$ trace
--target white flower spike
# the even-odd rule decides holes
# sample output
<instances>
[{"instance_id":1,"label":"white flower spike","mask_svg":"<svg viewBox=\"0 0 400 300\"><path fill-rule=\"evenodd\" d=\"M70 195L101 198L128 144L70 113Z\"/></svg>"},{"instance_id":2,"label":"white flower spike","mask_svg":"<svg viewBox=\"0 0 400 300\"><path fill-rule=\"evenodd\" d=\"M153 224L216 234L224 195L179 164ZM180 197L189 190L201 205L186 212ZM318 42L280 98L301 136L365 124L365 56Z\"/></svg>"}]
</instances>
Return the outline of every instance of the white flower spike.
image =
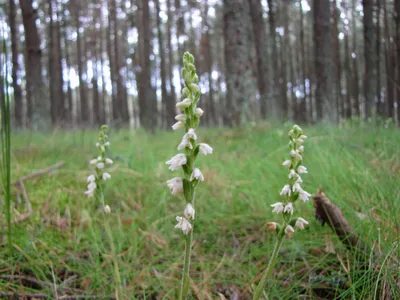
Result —
<instances>
[{"instance_id":1,"label":"white flower spike","mask_svg":"<svg viewBox=\"0 0 400 300\"><path fill-rule=\"evenodd\" d=\"M291 194L291 186L288 184L284 186L281 191L280 194L282 196L288 195L289 197Z\"/></svg>"},{"instance_id":2,"label":"white flower spike","mask_svg":"<svg viewBox=\"0 0 400 300\"><path fill-rule=\"evenodd\" d=\"M292 215L294 210L293 205L290 201L285 207L284 209L284 213L288 213Z\"/></svg>"},{"instance_id":3,"label":"white flower spike","mask_svg":"<svg viewBox=\"0 0 400 300\"><path fill-rule=\"evenodd\" d=\"M172 129L174 130L178 130L184 128L184 123L181 121L176 122L173 126L172 124Z\"/></svg>"}]
</instances>

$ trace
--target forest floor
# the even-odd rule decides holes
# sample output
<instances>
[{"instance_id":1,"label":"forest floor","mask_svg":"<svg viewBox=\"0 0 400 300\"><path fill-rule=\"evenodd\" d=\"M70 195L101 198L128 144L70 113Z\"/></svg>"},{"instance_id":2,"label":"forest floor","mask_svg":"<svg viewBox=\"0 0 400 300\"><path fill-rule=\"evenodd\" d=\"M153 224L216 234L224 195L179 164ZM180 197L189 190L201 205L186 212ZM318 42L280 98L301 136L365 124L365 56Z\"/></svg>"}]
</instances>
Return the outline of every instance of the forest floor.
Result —
<instances>
[{"instance_id":1,"label":"forest floor","mask_svg":"<svg viewBox=\"0 0 400 300\"><path fill-rule=\"evenodd\" d=\"M172 196L166 185L166 180L179 175L169 170L165 162L177 153L176 147L181 140L181 133L157 132L153 135L125 130L117 132L110 128L110 156L115 162L109 170L112 176L105 189L105 198L113 212L105 217L101 205L85 197L86 177L91 173L87 162L97 155L95 145L98 134L96 130L68 132L56 131L50 134L15 133L12 137L12 181L62 161L64 165L49 173L24 181L24 185L32 207L32 215L13 226L12 253L8 250L4 225L0 236L0 292L4 295L30 294L45 295L50 299L78 299L78 295L110 298L115 295L116 271L120 274L125 299L177 299L177 289L180 283L184 243L181 232L175 229L175 216L181 215L185 205L182 197ZM400 267L400 131L396 129L349 126L340 128L304 127L304 132L309 138L305 143L304 164L310 173L303 176L305 190L313 194L321 187L332 201L342 209L344 215L366 245L370 256L368 263L360 263L356 255L345 247L328 226L323 226L315 220L313 202L296 206L296 212L310 223L304 231L296 231L294 240L285 240L272 277L265 288L270 299L400 299L398 271ZM206 180L198 186L195 229L191 275L192 279L191 290L198 299L250 299L261 272L266 266L276 238L265 229L266 222L280 220L269 205L279 201L279 193L287 179L287 170L281 165L288 155L287 126L276 127L266 124L235 129L202 129L198 131L199 140L211 144L215 153L200 158L197 162ZM104 222L110 222L113 234L111 244L105 232ZM23 202L15 208L23 215L26 209Z\"/></svg>"}]
</instances>

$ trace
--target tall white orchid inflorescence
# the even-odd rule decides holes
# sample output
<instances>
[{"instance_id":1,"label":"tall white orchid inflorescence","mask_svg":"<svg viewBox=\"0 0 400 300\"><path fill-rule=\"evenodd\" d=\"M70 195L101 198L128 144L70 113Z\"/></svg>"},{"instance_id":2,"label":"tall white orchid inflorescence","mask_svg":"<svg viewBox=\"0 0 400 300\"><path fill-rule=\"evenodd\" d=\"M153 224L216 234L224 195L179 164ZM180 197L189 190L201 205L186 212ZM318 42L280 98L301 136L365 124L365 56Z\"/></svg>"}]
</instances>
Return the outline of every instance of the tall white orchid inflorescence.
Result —
<instances>
[{"instance_id":1,"label":"tall white orchid inflorescence","mask_svg":"<svg viewBox=\"0 0 400 300\"><path fill-rule=\"evenodd\" d=\"M87 184L88 182L87 190L85 193L89 198L93 198L97 192L100 199L104 208L105 213L109 213L111 209L108 205L105 205L104 200L102 188L103 182L110 179L111 176L106 170L107 165L113 164L113 161L109 158L106 157L106 151L110 145L107 134L108 129L108 125L102 125L96 145L99 153L98 157L90 161L90 165L92 165L95 167L94 174L89 175L87 178Z\"/></svg>"},{"instance_id":2,"label":"tall white orchid inflorescence","mask_svg":"<svg viewBox=\"0 0 400 300\"><path fill-rule=\"evenodd\" d=\"M298 125L294 125L288 135L290 140L289 144L290 150L290 155L289 159L285 160L282 165L288 169L288 180L280 192L280 196L283 198L282 201L271 205L273 208L273 212L282 216L282 223L271 222L267 223L267 230L276 233L277 237L277 241L269 262L268 266L264 272L258 285L253 297L254 300L259 299L263 290L267 279L271 274L284 238L286 237L290 239L294 237L295 228L304 229L304 226L308 224L306 220L300 217L294 217L294 205L297 200L308 202L310 194L302 189L301 184L303 181L300 175L308 173L307 168L302 165L304 149L303 142L308 138L303 133L302 129Z\"/></svg>"},{"instance_id":3,"label":"tall white orchid inflorescence","mask_svg":"<svg viewBox=\"0 0 400 300\"><path fill-rule=\"evenodd\" d=\"M176 216L177 224L175 228L181 229L186 241L185 244L185 255L182 281L179 299L186 299L189 291L189 274L191 255L191 247L193 236L193 230L195 215L195 191L199 182L204 181L204 177L199 168L195 168L194 164L196 159L199 154L207 155L212 153L213 149L207 144L203 143L197 143L198 139L195 130L199 126L200 118L203 114L203 110L196 107L201 94L198 84L199 79L194 64L194 57L189 52L185 52L183 56L183 64L182 75L184 82L184 87L182 91L183 100L175 105L183 112L174 117L178 121L171 127L175 130L184 129L185 133L176 150L184 152L176 155L165 163L169 165L169 169L173 171L183 169L183 177L176 177L167 181L168 187L170 188L172 195L184 194L186 205L182 216Z\"/></svg>"}]
</instances>

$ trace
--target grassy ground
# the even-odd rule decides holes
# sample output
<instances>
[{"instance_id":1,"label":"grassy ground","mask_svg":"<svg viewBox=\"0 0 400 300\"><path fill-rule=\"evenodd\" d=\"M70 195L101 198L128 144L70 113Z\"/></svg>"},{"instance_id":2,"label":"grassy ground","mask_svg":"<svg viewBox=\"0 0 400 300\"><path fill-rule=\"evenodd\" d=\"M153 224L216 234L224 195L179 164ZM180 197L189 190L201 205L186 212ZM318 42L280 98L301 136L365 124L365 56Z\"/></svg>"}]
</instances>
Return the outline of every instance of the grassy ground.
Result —
<instances>
[{"instance_id":1,"label":"grassy ground","mask_svg":"<svg viewBox=\"0 0 400 300\"><path fill-rule=\"evenodd\" d=\"M66 165L52 173L26 182L25 186L33 208L31 218L13 227L13 253L8 253L4 231L0 233L0 292L41 293L53 299L66 294L108 296L115 295L115 271L111 249L115 248L125 299L175 299L182 265L184 243L180 232L174 229L176 215L182 215L184 199L170 195L165 182L178 173L169 171L165 161L175 154L181 134L159 132L154 135L125 131L116 132L110 129L110 155L115 163L110 170L112 177L105 191L107 201L113 209L109 221L105 220L100 204L84 197L85 179L89 173L88 162L95 154L96 131L56 132L49 134L13 134L12 180L64 160ZM399 269L400 211L400 132L395 129L377 129L355 127L335 128L302 128L310 138L305 143L305 163L310 173L304 176L304 189L314 194L321 186L330 199L340 206L348 220L371 250L371 262L364 264L345 248L327 226L322 227L315 219L312 202L298 206L297 213L311 222L306 230L296 232L293 240L284 242L274 274L266 288L270 299L294 299L303 298L382 299L383 285L377 280L383 278L395 298L400 299L397 273ZM213 146L215 154L199 158L198 162L206 181L198 187L195 236L192 266L192 292L200 299L250 299L258 275L266 265L274 244L274 237L266 232L264 223L280 219L272 214L270 205L278 200L279 192L286 180L287 172L281 165L288 153L287 126L275 127L262 125L231 130L222 129L200 130L199 139ZM10 281L7 276L12 274L34 277L36 282L29 279ZM104 230L107 221L112 225L113 241L112 246ZM21 205L16 208L23 213L25 208Z\"/></svg>"}]
</instances>

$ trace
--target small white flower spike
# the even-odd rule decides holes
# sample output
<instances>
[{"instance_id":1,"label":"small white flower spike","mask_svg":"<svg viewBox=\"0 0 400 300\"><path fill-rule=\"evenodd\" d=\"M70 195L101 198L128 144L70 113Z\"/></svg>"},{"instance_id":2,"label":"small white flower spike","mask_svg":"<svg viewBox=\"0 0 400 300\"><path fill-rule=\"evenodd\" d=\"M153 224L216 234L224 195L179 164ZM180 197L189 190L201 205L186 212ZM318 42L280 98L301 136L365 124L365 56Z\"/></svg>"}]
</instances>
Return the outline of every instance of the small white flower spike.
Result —
<instances>
[{"instance_id":1,"label":"small white flower spike","mask_svg":"<svg viewBox=\"0 0 400 300\"><path fill-rule=\"evenodd\" d=\"M109 173L105 172L104 174L103 172L102 179L105 181L109 179L111 179L111 175Z\"/></svg>"},{"instance_id":2,"label":"small white flower spike","mask_svg":"<svg viewBox=\"0 0 400 300\"><path fill-rule=\"evenodd\" d=\"M276 203L271 205L271 207L273 207L274 208L272 212L274 212L278 214L283 212L283 211L285 207L285 206L282 202L278 202Z\"/></svg>"},{"instance_id":3,"label":"small white flower spike","mask_svg":"<svg viewBox=\"0 0 400 300\"><path fill-rule=\"evenodd\" d=\"M99 163L95 166L99 169L104 169L105 165L105 164L101 162L102 163Z\"/></svg>"},{"instance_id":4,"label":"small white flower spike","mask_svg":"<svg viewBox=\"0 0 400 300\"><path fill-rule=\"evenodd\" d=\"M199 143L199 153L205 155L212 154L213 152L213 148L208 145L209 144L203 143Z\"/></svg>"},{"instance_id":5,"label":"small white flower spike","mask_svg":"<svg viewBox=\"0 0 400 300\"><path fill-rule=\"evenodd\" d=\"M293 205L290 201L285 207L284 209L284 213L288 213L293 214L294 208L293 209Z\"/></svg>"},{"instance_id":6,"label":"small white flower spike","mask_svg":"<svg viewBox=\"0 0 400 300\"><path fill-rule=\"evenodd\" d=\"M302 230L304 229L304 226L309 224L309 222L302 218L297 218L295 225L298 228Z\"/></svg>"},{"instance_id":7,"label":"small white flower spike","mask_svg":"<svg viewBox=\"0 0 400 300\"><path fill-rule=\"evenodd\" d=\"M176 122L176 123L172 125L172 129L174 130L178 130L184 128L184 123L180 121Z\"/></svg>"},{"instance_id":8,"label":"small white flower spike","mask_svg":"<svg viewBox=\"0 0 400 300\"><path fill-rule=\"evenodd\" d=\"M290 168L291 164L291 160L286 160L281 164L285 167Z\"/></svg>"},{"instance_id":9,"label":"small white flower spike","mask_svg":"<svg viewBox=\"0 0 400 300\"><path fill-rule=\"evenodd\" d=\"M176 171L174 170L179 170L181 166L186 164L187 163L187 159L185 155L181 153L176 155L165 163L170 165L169 170Z\"/></svg>"},{"instance_id":10,"label":"small white flower spike","mask_svg":"<svg viewBox=\"0 0 400 300\"><path fill-rule=\"evenodd\" d=\"M301 161L302 160L302 156L296 151L295 150L291 150L290 155L298 161Z\"/></svg>"},{"instance_id":11,"label":"small white flower spike","mask_svg":"<svg viewBox=\"0 0 400 300\"><path fill-rule=\"evenodd\" d=\"M105 161L106 164L113 164L113 160L109 159L111 158L106 158Z\"/></svg>"},{"instance_id":12,"label":"small white flower spike","mask_svg":"<svg viewBox=\"0 0 400 300\"><path fill-rule=\"evenodd\" d=\"M111 209L109 205L105 205L104 207L104 211L107 215L108 214L111 212Z\"/></svg>"},{"instance_id":13,"label":"small white flower spike","mask_svg":"<svg viewBox=\"0 0 400 300\"><path fill-rule=\"evenodd\" d=\"M195 180L204 181L204 177L199 168L195 168L192 173L190 177L190 181L193 181L195 178Z\"/></svg>"},{"instance_id":14,"label":"small white flower spike","mask_svg":"<svg viewBox=\"0 0 400 300\"><path fill-rule=\"evenodd\" d=\"M167 181L168 187L170 188L172 195L175 195L183 193L183 179L179 177L175 177Z\"/></svg>"},{"instance_id":15,"label":"small white flower spike","mask_svg":"<svg viewBox=\"0 0 400 300\"><path fill-rule=\"evenodd\" d=\"M184 217L177 216L176 219L176 220L178 223L179 224L175 225L175 228L180 229L181 229L184 235L186 235L192 230L192 226L188 220Z\"/></svg>"},{"instance_id":16,"label":"small white flower spike","mask_svg":"<svg viewBox=\"0 0 400 300\"><path fill-rule=\"evenodd\" d=\"M281 196L285 196L286 195L290 196L291 192L291 187L288 183L287 185L285 185L282 189L280 193Z\"/></svg>"},{"instance_id":17,"label":"small white flower spike","mask_svg":"<svg viewBox=\"0 0 400 300\"><path fill-rule=\"evenodd\" d=\"M191 219L190 218L194 220L195 218L195 211L192 205L193 204L188 203L184 211L184 214L187 219Z\"/></svg>"},{"instance_id":18,"label":"small white flower spike","mask_svg":"<svg viewBox=\"0 0 400 300\"><path fill-rule=\"evenodd\" d=\"M285 233L288 238L291 239L293 238L294 234L294 229L291 225L287 225L285 229Z\"/></svg>"}]
</instances>

